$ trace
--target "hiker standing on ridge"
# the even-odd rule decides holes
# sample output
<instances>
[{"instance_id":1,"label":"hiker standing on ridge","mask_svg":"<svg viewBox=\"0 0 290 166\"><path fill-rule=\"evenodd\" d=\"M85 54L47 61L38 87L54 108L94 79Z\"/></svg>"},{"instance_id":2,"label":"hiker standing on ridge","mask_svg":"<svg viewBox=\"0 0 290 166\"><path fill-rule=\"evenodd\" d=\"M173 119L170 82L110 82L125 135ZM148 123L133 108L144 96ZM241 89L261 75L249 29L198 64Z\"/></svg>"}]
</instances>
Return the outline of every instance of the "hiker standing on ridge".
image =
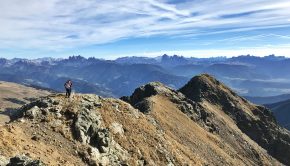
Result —
<instances>
[{"instance_id":1,"label":"hiker standing on ridge","mask_svg":"<svg viewBox=\"0 0 290 166\"><path fill-rule=\"evenodd\" d=\"M64 84L64 86L66 90L66 97L69 98L71 94L72 86L72 82L73 81L69 80Z\"/></svg>"}]
</instances>

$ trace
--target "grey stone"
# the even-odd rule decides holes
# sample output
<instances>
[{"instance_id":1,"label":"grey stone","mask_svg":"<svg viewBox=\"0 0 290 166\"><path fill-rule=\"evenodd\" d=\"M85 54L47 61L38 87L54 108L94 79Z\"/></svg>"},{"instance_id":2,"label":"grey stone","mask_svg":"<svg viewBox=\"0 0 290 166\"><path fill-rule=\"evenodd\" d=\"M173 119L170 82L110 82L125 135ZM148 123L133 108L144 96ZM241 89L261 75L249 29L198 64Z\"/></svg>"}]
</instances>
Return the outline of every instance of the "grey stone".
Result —
<instances>
[{"instance_id":1,"label":"grey stone","mask_svg":"<svg viewBox=\"0 0 290 166\"><path fill-rule=\"evenodd\" d=\"M6 166L9 162L9 160L5 157L1 155L0 156L0 166Z\"/></svg>"},{"instance_id":2,"label":"grey stone","mask_svg":"<svg viewBox=\"0 0 290 166\"><path fill-rule=\"evenodd\" d=\"M115 134L118 134L123 135L124 134L124 130L122 125L116 122L115 122L113 123L112 123L110 127L111 131Z\"/></svg>"},{"instance_id":3,"label":"grey stone","mask_svg":"<svg viewBox=\"0 0 290 166\"><path fill-rule=\"evenodd\" d=\"M17 155L17 156L10 158L10 160L8 164L6 165L9 166L44 166L47 165L42 162L43 161L38 160L34 160L24 155Z\"/></svg>"},{"instance_id":4,"label":"grey stone","mask_svg":"<svg viewBox=\"0 0 290 166\"><path fill-rule=\"evenodd\" d=\"M74 133L77 140L78 140L83 143L89 143L91 142L91 138L95 136L96 135L101 124L101 119L100 115L97 115L96 112L88 110L89 109L83 108L81 112L78 115L75 121L74 127L75 131Z\"/></svg>"},{"instance_id":5,"label":"grey stone","mask_svg":"<svg viewBox=\"0 0 290 166\"><path fill-rule=\"evenodd\" d=\"M34 119L35 118L41 114L41 111L39 107L37 106L35 106L25 112L26 117L31 118L29 119Z\"/></svg>"},{"instance_id":6,"label":"grey stone","mask_svg":"<svg viewBox=\"0 0 290 166\"><path fill-rule=\"evenodd\" d=\"M107 156L103 156L100 161L99 164L102 166L106 166L110 165L110 161L108 157Z\"/></svg>"},{"instance_id":7,"label":"grey stone","mask_svg":"<svg viewBox=\"0 0 290 166\"><path fill-rule=\"evenodd\" d=\"M109 148L104 146L100 146L99 149L100 152L103 153L107 153L109 150Z\"/></svg>"},{"instance_id":8,"label":"grey stone","mask_svg":"<svg viewBox=\"0 0 290 166\"><path fill-rule=\"evenodd\" d=\"M56 120L54 120L50 122L50 125L53 127L58 127L63 125L62 121L58 119Z\"/></svg>"},{"instance_id":9,"label":"grey stone","mask_svg":"<svg viewBox=\"0 0 290 166\"><path fill-rule=\"evenodd\" d=\"M102 107L102 103L98 102L94 102L94 106L97 107Z\"/></svg>"},{"instance_id":10,"label":"grey stone","mask_svg":"<svg viewBox=\"0 0 290 166\"><path fill-rule=\"evenodd\" d=\"M55 112L57 113L55 114L57 118L61 118L62 116L63 115L59 112Z\"/></svg>"}]
</instances>

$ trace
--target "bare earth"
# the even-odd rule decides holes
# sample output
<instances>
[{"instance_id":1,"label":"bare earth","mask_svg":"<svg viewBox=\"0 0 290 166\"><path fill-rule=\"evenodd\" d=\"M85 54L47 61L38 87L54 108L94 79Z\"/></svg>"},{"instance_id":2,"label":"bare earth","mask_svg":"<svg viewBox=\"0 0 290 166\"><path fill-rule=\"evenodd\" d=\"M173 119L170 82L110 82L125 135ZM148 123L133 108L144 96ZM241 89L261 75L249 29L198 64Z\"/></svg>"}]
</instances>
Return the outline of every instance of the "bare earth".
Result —
<instances>
[{"instance_id":1,"label":"bare earth","mask_svg":"<svg viewBox=\"0 0 290 166\"><path fill-rule=\"evenodd\" d=\"M0 81L0 125L5 123L9 121L9 116L10 112L14 110L16 108L20 107L25 104L29 102L34 98L39 98L39 97L48 95L50 92L33 88L18 84L10 82L8 82Z\"/></svg>"}]
</instances>

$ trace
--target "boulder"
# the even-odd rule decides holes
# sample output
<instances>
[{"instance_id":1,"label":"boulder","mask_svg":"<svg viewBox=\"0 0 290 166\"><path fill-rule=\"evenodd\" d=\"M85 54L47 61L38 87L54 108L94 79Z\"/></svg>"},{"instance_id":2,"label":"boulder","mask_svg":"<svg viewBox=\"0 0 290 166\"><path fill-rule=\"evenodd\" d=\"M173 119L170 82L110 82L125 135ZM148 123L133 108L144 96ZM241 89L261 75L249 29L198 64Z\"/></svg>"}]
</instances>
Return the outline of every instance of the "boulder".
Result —
<instances>
[{"instance_id":1,"label":"boulder","mask_svg":"<svg viewBox=\"0 0 290 166\"><path fill-rule=\"evenodd\" d=\"M34 160L24 155L17 155L17 156L10 158L10 160L8 164L6 165L9 166L44 166L47 165L42 162L43 161L38 160Z\"/></svg>"},{"instance_id":2,"label":"boulder","mask_svg":"<svg viewBox=\"0 0 290 166\"><path fill-rule=\"evenodd\" d=\"M115 122L113 123L112 123L110 127L111 131L115 134L118 134L123 135L124 134L124 130L122 125L116 122Z\"/></svg>"},{"instance_id":3,"label":"boulder","mask_svg":"<svg viewBox=\"0 0 290 166\"><path fill-rule=\"evenodd\" d=\"M0 156L0 166L6 166L9 162L9 160L5 157L1 155Z\"/></svg>"},{"instance_id":4,"label":"boulder","mask_svg":"<svg viewBox=\"0 0 290 166\"><path fill-rule=\"evenodd\" d=\"M33 107L25 112L25 116L31 119L35 119L37 117L41 114L41 111L39 107L37 106L33 106Z\"/></svg>"}]
</instances>

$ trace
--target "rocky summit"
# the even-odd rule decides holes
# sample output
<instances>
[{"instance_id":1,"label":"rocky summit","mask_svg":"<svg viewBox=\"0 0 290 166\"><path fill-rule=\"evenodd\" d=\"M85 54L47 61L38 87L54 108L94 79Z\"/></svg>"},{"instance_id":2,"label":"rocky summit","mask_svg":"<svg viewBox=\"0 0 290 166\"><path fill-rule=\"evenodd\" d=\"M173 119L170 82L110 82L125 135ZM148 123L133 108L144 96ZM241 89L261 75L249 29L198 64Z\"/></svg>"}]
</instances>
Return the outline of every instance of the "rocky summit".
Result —
<instances>
[{"instance_id":1,"label":"rocky summit","mask_svg":"<svg viewBox=\"0 0 290 166\"><path fill-rule=\"evenodd\" d=\"M283 128L278 125L274 116L272 112L268 109L266 107L252 104L243 98L239 96L234 92L219 81L208 75L204 74L193 78L182 88L179 90L184 94L190 99L197 102L201 103L205 105L217 106L218 107L233 120L239 129L262 147L267 150L268 153L280 161L285 164L290 165L290 135L289 131Z\"/></svg>"},{"instance_id":2,"label":"rocky summit","mask_svg":"<svg viewBox=\"0 0 290 166\"><path fill-rule=\"evenodd\" d=\"M86 94L76 94L70 99L66 98L61 94L55 94L40 98L23 106L11 116L11 121L0 127L0 165L130 165L251 165L290 165L290 135L288 131L278 125L270 111L264 107L255 105L240 97L231 90L211 76L204 74L195 77L178 91L170 88L158 82L152 82L137 88L131 96L123 97L121 99L105 98L99 96Z\"/></svg>"}]
</instances>

